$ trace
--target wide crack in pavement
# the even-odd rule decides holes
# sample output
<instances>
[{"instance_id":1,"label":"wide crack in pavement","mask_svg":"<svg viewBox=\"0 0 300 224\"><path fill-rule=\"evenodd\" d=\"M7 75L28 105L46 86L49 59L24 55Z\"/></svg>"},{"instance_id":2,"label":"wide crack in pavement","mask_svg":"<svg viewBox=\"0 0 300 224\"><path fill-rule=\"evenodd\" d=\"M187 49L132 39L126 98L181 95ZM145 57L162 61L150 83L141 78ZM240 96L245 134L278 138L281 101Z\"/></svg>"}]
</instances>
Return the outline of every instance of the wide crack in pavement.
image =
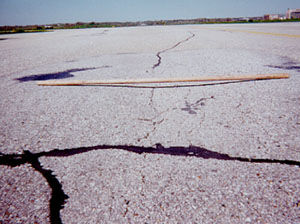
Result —
<instances>
[{"instance_id":1,"label":"wide crack in pavement","mask_svg":"<svg viewBox=\"0 0 300 224\"><path fill-rule=\"evenodd\" d=\"M20 155L15 154L7 155L0 153L0 165L5 165L10 167L14 167L22 165L27 163L31 165L36 171L43 175L52 190L51 198L49 202L50 212L50 222L53 223L58 223L58 224L62 223L60 216L60 209L64 208L65 200L69 198L62 189L62 186L58 179L53 175L51 170L44 169L38 160L40 156L38 154L34 154L28 151L24 151L24 153Z\"/></svg>"},{"instance_id":2,"label":"wide crack in pavement","mask_svg":"<svg viewBox=\"0 0 300 224\"><path fill-rule=\"evenodd\" d=\"M300 166L300 162L292 160L263 159L252 158L234 157L227 154L212 151L201 147L193 146L185 147L179 146L169 147L165 147L157 143L155 147L132 146L128 145L101 145L88 147L84 147L64 149L55 149L50 151L35 153L31 153L30 151L26 151L22 154L4 154L0 152L0 165L3 165L11 167L19 166L27 163L31 165L35 170L43 175L52 190L51 198L49 202L50 212L50 223L62 223L60 215L60 211L64 206L68 197L64 192L62 188L62 185L57 178L53 175L53 171L49 170L43 168L39 161L39 157L66 157L98 150L118 149L140 154L145 153L167 155L178 156L195 157L205 159L213 159L227 161L234 161L252 163L280 164L287 165Z\"/></svg>"}]
</instances>

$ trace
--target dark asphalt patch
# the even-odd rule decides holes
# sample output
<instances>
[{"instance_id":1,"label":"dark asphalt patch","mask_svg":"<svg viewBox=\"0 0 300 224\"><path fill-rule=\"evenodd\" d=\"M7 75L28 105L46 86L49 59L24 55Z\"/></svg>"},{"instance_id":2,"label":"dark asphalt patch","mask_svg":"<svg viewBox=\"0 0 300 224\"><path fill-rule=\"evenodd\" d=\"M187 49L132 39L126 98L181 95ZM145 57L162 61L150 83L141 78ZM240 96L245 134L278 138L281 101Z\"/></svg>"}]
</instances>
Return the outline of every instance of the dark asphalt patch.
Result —
<instances>
[{"instance_id":1,"label":"dark asphalt patch","mask_svg":"<svg viewBox=\"0 0 300 224\"><path fill-rule=\"evenodd\" d=\"M279 69L290 70L295 70L299 72L300 72L300 65L298 63L292 62L286 62L288 63L284 63L281 65L267 65L267 67L275 68Z\"/></svg>"},{"instance_id":2,"label":"dark asphalt patch","mask_svg":"<svg viewBox=\"0 0 300 224\"><path fill-rule=\"evenodd\" d=\"M83 71L98 69L97 67L93 67L89 68L79 68L66 70L61 72L53 73L41 74L26 76L20 78L14 79L17 80L20 82L38 81L41 81L55 79L63 79L73 77L75 76L71 74L71 73Z\"/></svg>"}]
</instances>

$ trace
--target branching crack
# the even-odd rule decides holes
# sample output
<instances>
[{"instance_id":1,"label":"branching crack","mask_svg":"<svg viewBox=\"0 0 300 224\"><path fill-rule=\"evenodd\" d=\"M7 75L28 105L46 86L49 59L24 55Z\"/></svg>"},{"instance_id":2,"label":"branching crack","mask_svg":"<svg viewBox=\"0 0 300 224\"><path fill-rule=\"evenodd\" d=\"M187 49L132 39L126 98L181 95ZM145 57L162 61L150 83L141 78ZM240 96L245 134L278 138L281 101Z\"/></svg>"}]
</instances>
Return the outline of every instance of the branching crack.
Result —
<instances>
[{"instance_id":1,"label":"branching crack","mask_svg":"<svg viewBox=\"0 0 300 224\"><path fill-rule=\"evenodd\" d=\"M53 223L58 224L62 223L60 216L60 210L65 206L63 206L68 198L62 189L62 186L58 179L53 175L51 170L44 169L41 165L38 159L39 159L40 155L32 153L28 151L24 151L23 155L12 154L10 155L0 154L0 165L4 165L8 166L13 167L19 166L28 163L38 172L45 178L49 185L52 190L52 194L51 198L49 202L50 212L50 222Z\"/></svg>"},{"instance_id":2,"label":"branching crack","mask_svg":"<svg viewBox=\"0 0 300 224\"><path fill-rule=\"evenodd\" d=\"M161 61L162 59L161 54L173 49L177 47L181 44L188 41L192 38L195 37L195 34L191 32L190 33L191 35L187 38L181 41L180 41L173 46L171 47L158 52L156 55L158 59L157 63L153 65L152 69L154 69L158 67L159 65L160 67Z\"/></svg>"},{"instance_id":3,"label":"branching crack","mask_svg":"<svg viewBox=\"0 0 300 224\"><path fill-rule=\"evenodd\" d=\"M205 106L205 101L210 99L214 99L214 96L209 97L211 98L202 98L198 100L194 103L190 103L186 101L185 102L185 107L180 109L183 111L187 111L190 114L194 115L197 114L196 110L200 110L200 107Z\"/></svg>"},{"instance_id":4,"label":"branching crack","mask_svg":"<svg viewBox=\"0 0 300 224\"><path fill-rule=\"evenodd\" d=\"M152 120L155 120L153 119L138 119L140 120L148 122L151 122L153 127L150 132L147 132L146 135L145 135L137 140L139 142L143 140L145 140L149 138L150 134L156 131L157 127L157 125L161 124L164 121L164 117L163 119L157 122Z\"/></svg>"},{"instance_id":5,"label":"branching crack","mask_svg":"<svg viewBox=\"0 0 300 224\"><path fill-rule=\"evenodd\" d=\"M51 170L44 169L39 162L39 157L68 157L79 154L100 150L118 149L140 154L145 153L178 156L195 157L205 159L212 159L226 161L236 161L250 163L257 163L276 164L291 165L300 167L300 162L292 160L263 159L252 158L234 157L227 154L216 152L200 147L195 146L183 147L181 146L165 147L158 143L155 147L134 146L128 145L101 145L88 147L84 147L64 149L56 149L49 151L36 153L32 153L25 150L23 154L6 154L0 153L0 165L4 165L14 167L28 163L45 178L52 190L52 195L49 202L50 210L50 219L51 223L62 223L60 216L60 211L68 198L68 197L64 192L61 184L57 178L53 175Z\"/></svg>"}]
</instances>

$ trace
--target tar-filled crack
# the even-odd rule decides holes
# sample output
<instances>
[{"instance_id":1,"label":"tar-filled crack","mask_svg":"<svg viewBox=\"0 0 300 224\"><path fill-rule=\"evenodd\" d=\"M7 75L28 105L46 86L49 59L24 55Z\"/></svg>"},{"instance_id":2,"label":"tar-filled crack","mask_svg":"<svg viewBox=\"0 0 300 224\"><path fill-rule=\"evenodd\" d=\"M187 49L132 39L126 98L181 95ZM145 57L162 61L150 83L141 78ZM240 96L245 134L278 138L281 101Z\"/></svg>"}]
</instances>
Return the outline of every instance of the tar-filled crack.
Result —
<instances>
[{"instance_id":1,"label":"tar-filled crack","mask_svg":"<svg viewBox=\"0 0 300 224\"><path fill-rule=\"evenodd\" d=\"M68 198L68 197L64 192L61 184L57 178L53 175L51 170L44 169L38 160L40 156L38 154L34 154L28 151L24 151L23 155L12 154L10 155L0 154L0 165L4 165L8 166L13 167L19 166L28 163L45 178L49 185L52 191L51 198L49 202L50 212L50 222L56 224L62 223L60 216L60 210L65 206L63 206Z\"/></svg>"},{"instance_id":2,"label":"tar-filled crack","mask_svg":"<svg viewBox=\"0 0 300 224\"><path fill-rule=\"evenodd\" d=\"M56 149L49 151L36 153L32 153L25 150L23 154L6 154L0 153L0 165L4 165L14 167L28 163L37 171L43 175L52 190L51 198L49 202L50 210L50 219L51 223L62 223L60 216L60 211L63 207L68 197L64 192L61 184L57 178L53 175L51 170L44 169L39 162L39 157L67 157L92 151L115 149L123 150L139 154L156 154L178 156L195 157L205 159L213 159L225 161L235 161L249 163L281 164L286 165L300 166L300 162L292 160L282 160L262 158L247 158L230 156L230 155L209 150L201 147L195 146L184 147L182 146L165 147L159 143L154 147L150 147L127 145L102 145L86 147L60 149Z\"/></svg>"},{"instance_id":3,"label":"tar-filled crack","mask_svg":"<svg viewBox=\"0 0 300 224\"><path fill-rule=\"evenodd\" d=\"M158 52L156 55L158 59L157 63L153 65L152 69L154 69L158 67L159 65L160 67L161 61L162 59L161 54L173 49L177 47L181 44L188 41L192 38L195 37L195 34L191 32L189 33L192 35L187 38L183 40L176 43L175 45L171 47Z\"/></svg>"}]
</instances>

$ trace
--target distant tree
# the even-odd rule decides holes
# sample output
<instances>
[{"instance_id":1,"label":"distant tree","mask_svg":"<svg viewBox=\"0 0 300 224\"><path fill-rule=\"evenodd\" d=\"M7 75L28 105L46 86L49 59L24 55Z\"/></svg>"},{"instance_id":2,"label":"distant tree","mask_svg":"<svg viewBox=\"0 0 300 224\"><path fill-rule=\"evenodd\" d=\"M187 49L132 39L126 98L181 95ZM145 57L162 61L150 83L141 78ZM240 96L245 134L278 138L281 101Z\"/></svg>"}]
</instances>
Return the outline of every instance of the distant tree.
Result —
<instances>
[{"instance_id":1,"label":"distant tree","mask_svg":"<svg viewBox=\"0 0 300 224\"><path fill-rule=\"evenodd\" d=\"M26 31L22 28L16 28L15 31L15 33L24 33Z\"/></svg>"}]
</instances>

